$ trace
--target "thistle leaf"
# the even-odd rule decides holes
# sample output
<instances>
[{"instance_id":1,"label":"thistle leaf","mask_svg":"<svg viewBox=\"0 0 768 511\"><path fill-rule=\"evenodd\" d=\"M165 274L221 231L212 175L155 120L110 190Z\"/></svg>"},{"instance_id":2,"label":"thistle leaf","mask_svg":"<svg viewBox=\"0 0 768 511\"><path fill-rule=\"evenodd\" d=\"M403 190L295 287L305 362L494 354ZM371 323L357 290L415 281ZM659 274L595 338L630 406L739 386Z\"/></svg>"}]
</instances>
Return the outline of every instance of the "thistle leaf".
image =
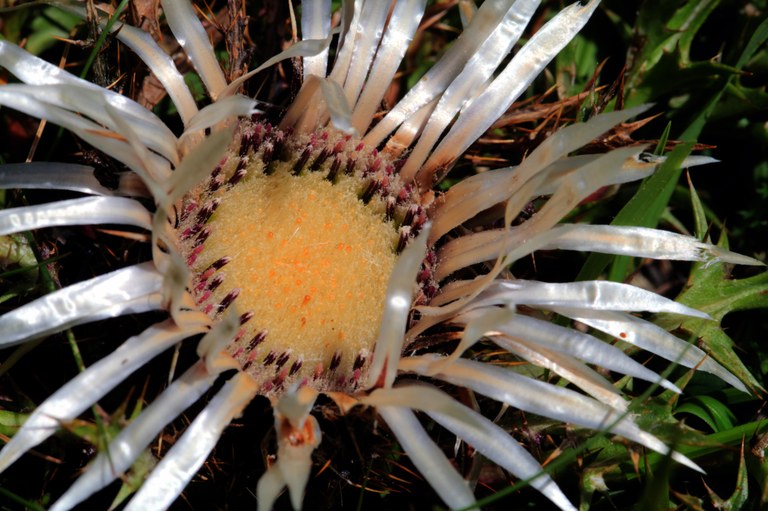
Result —
<instances>
[{"instance_id":1,"label":"thistle leaf","mask_svg":"<svg viewBox=\"0 0 768 511\"><path fill-rule=\"evenodd\" d=\"M695 264L687 287L676 300L680 303L709 314L716 321L704 321L693 318L685 318L681 321L667 314L659 315L655 323L668 330L676 329L684 335L697 338L697 344L732 373L754 390L762 390L761 386L735 353L732 340L723 330L721 324L724 317L730 312L764 308L768 308L768 271L748 278L734 280L730 278L730 267L726 264ZM718 245L724 248L728 246L726 238L722 236Z\"/></svg>"}]
</instances>

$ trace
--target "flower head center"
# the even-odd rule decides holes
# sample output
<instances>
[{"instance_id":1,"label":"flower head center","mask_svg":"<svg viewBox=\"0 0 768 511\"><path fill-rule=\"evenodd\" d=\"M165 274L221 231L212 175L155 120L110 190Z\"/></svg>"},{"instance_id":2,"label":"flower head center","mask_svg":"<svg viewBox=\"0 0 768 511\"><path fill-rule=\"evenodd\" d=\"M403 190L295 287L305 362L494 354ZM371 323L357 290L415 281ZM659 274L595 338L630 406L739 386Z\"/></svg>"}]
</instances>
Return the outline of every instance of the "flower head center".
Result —
<instances>
[{"instance_id":1,"label":"flower head center","mask_svg":"<svg viewBox=\"0 0 768 511\"><path fill-rule=\"evenodd\" d=\"M227 349L262 386L266 395L277 393L291 383L303 381L319 390L354 390L362 381L376 340L388 284L397 254L425 216L407 189L401 186L389 162L375 151L367 151L348 137L325 132L309 135L286 135L259 124L245 123L240 130L240 144L213 173L210 179L185 199L179 230L182 248L195 278L195 294L201 308L214 317L233 304L241 315L242 329Z\"/></svg>"}]
</instances>

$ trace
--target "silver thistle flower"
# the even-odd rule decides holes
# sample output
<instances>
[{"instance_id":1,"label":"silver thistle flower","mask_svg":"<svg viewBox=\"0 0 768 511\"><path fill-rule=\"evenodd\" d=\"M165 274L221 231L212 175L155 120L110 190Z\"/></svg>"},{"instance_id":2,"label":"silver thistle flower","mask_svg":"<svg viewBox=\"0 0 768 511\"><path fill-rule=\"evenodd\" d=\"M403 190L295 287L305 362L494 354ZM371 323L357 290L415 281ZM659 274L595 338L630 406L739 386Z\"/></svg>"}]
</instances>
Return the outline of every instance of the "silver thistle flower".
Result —
<instances>
[{"instance_id":1,"label":"silver thistle flower","mask_svg":"<svg viewBox=\"0 0 768 511\"><path fill-rule=\"evenodd\" d=\"M706 318L705 314L636 287L608 282L546 283L515 279L505 269L537 250L563 249L692 261L758 262L682 235L650 229L558 223L581 201L600 187L639 179L653 172L658 162L642 162L637 148L620 149L604 155L568 156L610 128L644 109L608 113L556 132L517 166L467 177L442 195L431 191L466 149L498 119L589 19L599 1L571 4L540 29L505 66L501 66L540 3L534 0L486 1L442 59L375 125L373 118L425 11L425 0L345 2L338 28L331 30L331 1L308 2L301 11L301 41L230 84L226 82L204 30L187 0L163 0L166 20L203 82L213 103L200 110L172 61L146 33L124 24L114 34L143 60L167 90L185 125L179 138L153 114L127 98L77 78L1 40L0 64L24 83L0 86L0 104L61 125L129 168L114 192L101 187L86 166L40 163L0 167L0 186L73 190L86 197L0 212L0 235L61 225L122 224L146 229L152 236L152 260L66 287L0 316L0 347L17 345L100 319L153 310L167 312L169 318L146 329L76 377L40 405L0 453L1 471L78 415L155 356L187 338L204 334L196 349L200 359L121 432L53 506L56 511L71 509L123 473L163 428L222 377L226 383L154 469L126 509L165 509L176 499L215 446L224 428L257 395L269 396L274 407L279 457L258 483L259 509L269 509L286 486L298 510L322 434L311 412L318 392L331 396L343 410L360 405L375 407L418 469L448 506L459 509L475 504L469 486L422 427L414 412L420 410L518 478L526 479L562 510L575 509L536 460L503 429L436 386L398 378L403 373L468 389L524 411L594 429L611 431L698 470L695 464L637 426L627 411L627 400L592 365L652 382L678 393L679 389L617 348L589 334L558 326L530 310L554 312L686 367L708 372L746 392L741 382L699 349L632 314L643 310ZM257 103L236 93L246 79L285 58L302 58L304 85L277 128L258 120ZM516 357L552 371L580 388L584 394L461 355L481 339L492 342ZM462 327L460 344L449 354L414 354L412 349L428 328L448 323ZM495 204L505 204L501 227L457 235L458 227ZM350 308L359 299L350 292L364 286L375 303L362 313L328 312L337 285ZM329 265L312 284L296 284L299 299L284 278L297 276L297 266L316 256L302 271ZM534 217L514 227L511 222L532 197L550 197ZM269 249L267 237L287 246L306 231L300 257ZM308 218L321 218L331 234L298 226ZM462 270L491 262L480 277L461 281ZM384 249L359 245L381 229ZM344 228L327 211L363 219ZM351 260L320 251L315 245L326 245L351 254ZM295 208L287 199L282 209L267 201L295 193ZM151 197L157 209L149 212L135 197ZM324 206L310 210L308 194L326 201ZM329 62L329 46L338 39L334 62ZM298 332L313 324L308 341ZM347 279L327 277L338 269Z\"/></svg>"}]
</instances>

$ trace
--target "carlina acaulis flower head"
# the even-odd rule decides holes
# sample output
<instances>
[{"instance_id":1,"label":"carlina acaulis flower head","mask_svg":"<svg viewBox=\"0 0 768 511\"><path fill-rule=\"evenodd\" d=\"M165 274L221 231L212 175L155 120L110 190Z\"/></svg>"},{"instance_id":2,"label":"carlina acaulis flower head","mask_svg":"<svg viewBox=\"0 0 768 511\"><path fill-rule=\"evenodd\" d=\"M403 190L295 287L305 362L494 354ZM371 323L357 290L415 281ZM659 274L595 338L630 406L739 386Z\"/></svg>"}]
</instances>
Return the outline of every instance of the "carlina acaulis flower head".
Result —
<instances>
[{"instance_id":1,"label":"carlina acaulis flower head","mask_svg":"<svg viewBox=\"0 0 768 511\"><path fill-rule=\"evenodd\" d=\"M320 391L354 391L363 385L379 329L388 284L398 255L423 226L428 217L413 186L404 186L391 159L353 137L329 128L305 134L287 131L256 121L242 120L233 144L208 178L184 196L177 209L181 212L176 227L180 249L193 276L193 294L199 307L214 319L235 303L242 327L227 350L260 385L260 394L274 397L297 382ZM422 304L436 292L428 260L423 263L417 281Z\"/></svg>"},{"instance_id":2,"label":"carlina acaulis flower head","mask_svg":"<svg viewBox=\"0 0 768 511\"><path fill-rule=\"evenodd\" d=\"M334 17L330 0L302 3L299 42L228 84L204 29L188 0L161 0L166 20L213 102L200 109L171 58L143 30L117 22L113 35L140 57L166 89L185 127L178 138L161 120L131 99L78 78L5 41L0 41L0 65L23 83L0 86L0 103L62 126L127 167L114 191L99 185L88 166L46 163L1 166L0 183L5 188L69 189L86 197L0 211L0 235L62 225L123 224L151 232L152 260L65 287L0 316L0 347L42 338L84 323L144 311L165 311L166 318L132 337L69 382L38 407L0 453L0 472L77 416L154 357L188 338L199 337L196 361L111 441L51 509L69 510L124 473L159 433L219 380L225 382L157 465L125 509L164 509L171 505L213 450L224 428L257 395L267 396L273 404L278 458L257 483L258 509L268 510L286 487L293 507L300 508L322 433L312 411L318 393L330 395L343 412L354 406L373 406L421 474L450 508L473 507L475 500L468 484L431 438L414 412L419 410L519 479L524 479L563 510L576 509L534 458L503 428L452 397L453 389L466 389L533 414L594 429L610 431L698 470L695 464L634 423L625 396L592 366L652 382L679 393L679 388L592 333L601 332L683 366L711 373L746 392L740 380L697 348L633 314L644 310L707 318L706 314L636 287L609 282L546 283L517 279L507 271L512 263L542 249L582 250L660 259L761 264L754 260L678 234L650 229L561 223L566 214L597 189L647 177L659 164L631 146L602 155L569 155L617 124L643 112L647 107L602 114L554 133L517 166L481 173L460 181L443 194L433 189L464 151L494 123L584 25L599 5L598 0L572 3L534 33L511 60L507 58L538 7L538 0L488 0L467 18L465 30L436 63L391 109L379 115L380 105L425 11L426 0L346 1ZM304 84L275 126L259 115L257 102L237 94L244 81L288 57L300 60ZM550 383L464 354L476 343L493 343L508 355L550 371L580 390ZM449 324L456 335L443 351L414 352L424 334ZM547 198L530 219L518 224L512 220L537 197ZM577 331L551 322L554 313L583 323L591 332ZM80 5L67 3L62 7L85 17ZM707 158L691 158L686 164L707 163Z\"/></svg>"}]
</instances>

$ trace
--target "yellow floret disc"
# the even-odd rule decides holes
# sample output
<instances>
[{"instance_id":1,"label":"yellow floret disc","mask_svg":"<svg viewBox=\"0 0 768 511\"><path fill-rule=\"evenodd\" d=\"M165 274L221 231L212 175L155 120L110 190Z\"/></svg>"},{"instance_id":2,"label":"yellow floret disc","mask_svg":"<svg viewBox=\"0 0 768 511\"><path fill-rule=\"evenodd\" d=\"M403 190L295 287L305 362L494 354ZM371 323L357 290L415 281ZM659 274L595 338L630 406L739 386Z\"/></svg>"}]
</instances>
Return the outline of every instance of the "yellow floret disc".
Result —
<instances>
[{"instance_id":1,"label":"yellow floret disc","mask_svg":"<svg viewBox=\"0 0 768 511\"><path fill-rule=\"evenodd\" d=\"M221 271L224 281L214 292L211 302L220 300L236 287L240 293L235 303L239 312L253 312L240 339L230 350L258 380L265 381L287 375L299 360L301 368L293 370L310 384L312 379L324 379L323 387L336 387L335 380L353 377L355 358L369 356L376 339L388 282L395 260L396 232L372 206L366 205L358 199L359 180L345 177L333 185L320 172L294 176L284 167L269 175L256 172L221 195L222 201L211 220L212 231L194 267L200 272L224 256L232 259ZM253 337L264 331L268 334L253 350L246 349ZM334 355L342 357L333 371L329 372Z\"/></svg>"}]
</instances>

